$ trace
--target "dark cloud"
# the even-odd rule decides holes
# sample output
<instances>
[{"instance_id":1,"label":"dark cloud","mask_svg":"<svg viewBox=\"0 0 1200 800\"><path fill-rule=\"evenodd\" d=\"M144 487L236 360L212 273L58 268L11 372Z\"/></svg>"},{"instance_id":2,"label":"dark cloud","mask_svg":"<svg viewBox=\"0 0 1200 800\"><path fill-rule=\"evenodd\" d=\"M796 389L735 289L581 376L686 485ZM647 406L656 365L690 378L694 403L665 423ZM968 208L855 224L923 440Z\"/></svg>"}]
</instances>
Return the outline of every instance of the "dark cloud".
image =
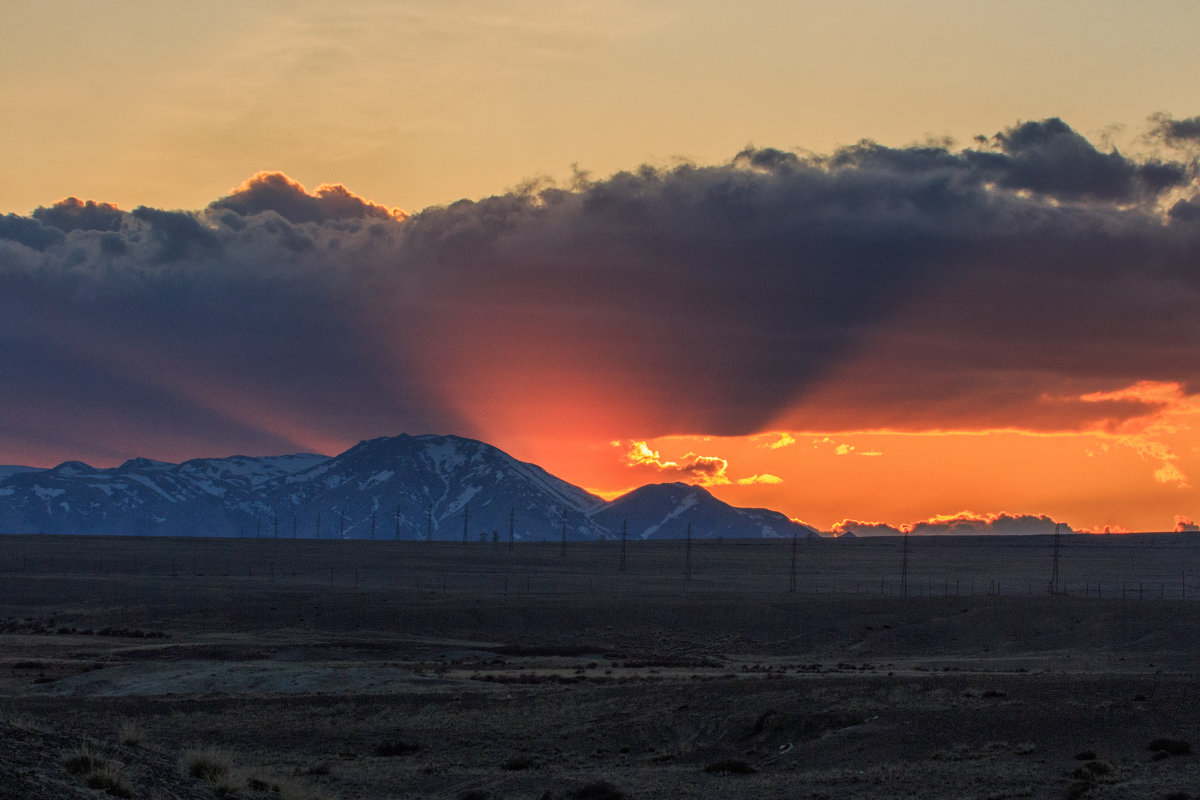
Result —
<instances>
[{"instance_id":1,"label":"dark cloud","mask_svg":"<svg viewBox=\"0 0 1200 800\"><path fill-rule=\"evenodd\" d=\"M118 231L125 215L113 204L90 201L85 202L75 197L69 197L48 208L40 206L32 212L32 217L47 225L57 228L64 232L79 230Z\"/></svg>"},{"instance_id":2,"label":"dark cloud","mask_svg":"<svg viewBox=\"0 0 1200 800\"><path fill-rule=\"evenodd\" d=\"M220 199L209 205L212 210L226 209L246 217L271 210L292 223L322 222L327 220L372 218L389 219L404 215L399 212L371 202L355 195L341 185L322 185L311 195L303 186L279 172L260 172L228 196Z\"/></svg>"},{"instance_id":3,"label":"dark cloud","mask_svg":"<svg viewBox=\"0 0 1200 800\"><path fill-rule=\"evenodd\" d=\"M0 217L0 239L8 240L36 250L43 250L52 245L61 242L64 237L63 232L55 228L46 226L37 220L23 217L12 213Z\"/></svg>"},{"instance_id":4,"label":"dark cloud","mask_svg":"<svg viewBox=\"0 0 1200 800\"><path fill-rule=\"evenodd\" d=\"M944 535L985 534L1010 535L1053 534L1059 524L1047 515L1011 514L977 514L963 512L955 515L940 516L910 524L897 526L876 522L866 522L850 519L843 520L833 527L832 532L839 536L845 533L852 533L856 536L898 536L907 532L916 535ZM1064 524L1058 530L1062 533L1073 533L1072 529Z\"/></svg>"},{"instance_id":5,"label":"dark cloud","mask_svg":"<svg viewBox=\"0 0 1200 800\"><path fill-rule=\"evenodd\" d=\"M1175 145L1192 142L1200 142L1200 116L1177 120L1166 114L1161 113L1151 116L1152 125L1151 135L1158 137L1170 144Z\"/></svg>"},{"instance_id":6,"label":"dark cloud","mask_svg":"<svg viewBox=\"0 0 1200 800\"><path fill-rule=\"evenodd\" d=\"M67 235L35 218L0 218L0 238L13 241L0 261L0 352L7 354L2 392L14 437L52 434L67 399L83 429L124 434L142 421L162 441L204 430L208 441L294 441L298 449L331 450L360 438L404 430L491 436L590 430L609 438L673 434L747 434L790 424L806 430L974 425L1056 429L1118 424L1148 409L1139 398L1080 399L1147 380L1199 387L1200 238L1194 184L1181 184L1184 166L1101 152L1057 119L1015 126L993 138L989 149L887 148L867 141L825 157L748 148L724 165L643 168L563 189L545 186L429 209L403 221L339 188L309 193L281 175L259 175L234 194L197 213L138 208L115 230L74 229ZM1164 216L1155 193L1170 185L1180 202ZM89 366L75 390L61 363ZM141 449L127 454L190 457L197 452Z\"/></svg>"},{"instance_id":7,"label":"dark cloud","mask_svg":"<svg viewBox=\"0 0 1200 800\"><path fill-rule=\"evenodd\" d=\"M1130 202L1143 194L1155 194L1183 183L1188 177L1183 165L1159 162L1141 164L1113 151L1104 154L1057 117L1042 121L1026 122L996 134L992 140L998 150L968 152L967 158L981 173L992 177L1001 185L1009 188L1030 190L1044 195L1068 200L1093 199Z\"/></svg>"},{"instance_id":8,"label":"dark cloud","mask_svg":"<svg viewBox=\"0 0 1200 800\"><path fill-rule=\"evenodd\" d=\"M213 231L203 226L194 215L179 211L165 211L139 205L132 213L133 217L149 225L149 236L159 244L155 259L161 262L172 262L194 253L212 250L218 246L218 239Z\"/></svg>"}]
</instances>

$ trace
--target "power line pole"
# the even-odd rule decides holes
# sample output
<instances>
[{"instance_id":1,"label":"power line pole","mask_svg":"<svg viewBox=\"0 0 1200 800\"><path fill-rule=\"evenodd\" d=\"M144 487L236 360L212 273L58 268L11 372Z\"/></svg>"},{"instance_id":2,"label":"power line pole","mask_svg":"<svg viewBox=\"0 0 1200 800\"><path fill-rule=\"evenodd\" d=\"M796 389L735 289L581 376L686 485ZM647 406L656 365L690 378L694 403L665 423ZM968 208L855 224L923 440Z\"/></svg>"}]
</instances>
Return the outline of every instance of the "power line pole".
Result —
<instances>
[{"instance_id":1,"label":"power line pole","mask_svg":"<svg viewBox=\"0 0 1200 800\"><path fill-rule=\"evenodd\" d=\"M463 543L465 546L468 542L468 530L470 514L469 507L469 503L465 505L464 512L463 535Z\"/></svg>"},{"instance_id":2,"label":"power line pole","mask_svg":"<svg viewBox=\"0 0 1200 800\"><path fill-rule=\"evenodd\" d=\"M316 538L319 539L321 535L321 513L322 512L318 511L316 519Z\"/></svg>"},{"instance_id":3,"label":"power line pole","mask_svg":"<svg viewBox=\"0 0 1200 800\"><path fill-rule=\"evenodd\" d=\"M791 564L790 569L789 592L795 593L797 585L797 550L798 538L796 530L794 528L791 546Z\"/></svg>"},{"instance_id":4,"label":"power line pole","mask_svg":"<svg viewBox=\"0 0 1200 800\"><path fill-rule=\"evenodd\" d=\"M400 536L400 506L401 505L397 504L395 512L395 525L394 540L398 540Z\"/></svg>"},{"instance_id":5,"label":"power line pole","mask_svg":"<svg viewBox=\"0 0 1200 800\"><path fill-rule=\"evenodd\" d=\"M627 530L627 520L624 520L622 530L620 556L619 571L624 572L626 569L626 552Z\"/></svg>"},{"instance_id":6,"label":"power line pole","mask_svg":"<svg viewBox=\"0 0 1200 800\"><path fill-rule=\"evenodd\" d=\"M273 521L273 535L276 540L278 537L278 515L276 514Z\"/></svg>"},{"instance_id":7,"label":"power line pole","mask_svg":"<svg viewBox=\"0 0 1200 800\"><path fill-rule=\"evenodd\" d=\"M376 512L373 511L371 521L371 539L374 541L376 538Z\"/></svg>"},{"instance_id":8,"label":"power line pole","mask_svg":"<svg viewBox=\"0 0 1200 800\"><path fill-rule=\"evenodd\" d=\"M561 538L560 555L565 558L566 554L566 530L567 512L565 506L561 510L562 517L561 520Z\"/></svg>"},{"instance_id":9,"label":"power line pole","mask_svg":"<svg viewBox=\"0 0 1200 800\"><path fill-rule=\"evenodd\" d=\"M906 530L903 535L902 550L902 563L901 586L901 593L903 597L907 597L908 564L909 558L909 535Z\"/></svg>"},{"instance_id":10,"label":"power line pole","mask_svg":"<svg viewBox=\"0 0 1200 800\"><path fill-rule=\"evenodd\" d=\"M292 525L293 539L297 538L297 518L296 514L293 514L293 521Z\"/></svg>"},{"instance_id":11,"label":"power line pole","mask_svg":"<svg viewBox=\"0 0 1200 800\"><path fill-rule=\"evenodd\" d=\"M689 585L692 575L692 525L689 523L687 528L685 550L685 587Z\"/></svg>"},{"instance_id":12,"label":"power line pole","mask_svg":"<svg viewBox=\"0 0 1200 800\"><path fill-rule=\"evenodd\" d=\"M345 511L339 511L340 521L339 535L339 539L345 540Z\"/></svg>"},{"instance_id":13,"label":"power line pole","mask_svg":"<svg viewBox=\"0 0 1200 800\"><path fill-rule=\"evenodd\" d=\"M433 508L431 504L428 510L427 515L427 529L426 542L432 542L432 526Z\"/></svg>"},{"instance_id":14,"label":"power line pole","mask_svg":"<svg viewBox=\"0 0 1200 800\"><path fill-rule=\"evenodd\" d=\"M511 552L514 548L515 512L515 508L510 507L509 533L508 540L508 548Z\"/></svg>"},{"instance_id":15,"label":"power line pole","mask_svg":"<svg viewBox=\"0 0 1200 800\"><path fill-rule=\"evenodd\" d=\"M1056 595L1060 593L1060 575L1059 571L1060 561L1060 535L1061 523L1056 523L1053 542L1053 551L1052 570L1048 588L1048 593L1052 595Z\"/></svg>"}]
</instances>

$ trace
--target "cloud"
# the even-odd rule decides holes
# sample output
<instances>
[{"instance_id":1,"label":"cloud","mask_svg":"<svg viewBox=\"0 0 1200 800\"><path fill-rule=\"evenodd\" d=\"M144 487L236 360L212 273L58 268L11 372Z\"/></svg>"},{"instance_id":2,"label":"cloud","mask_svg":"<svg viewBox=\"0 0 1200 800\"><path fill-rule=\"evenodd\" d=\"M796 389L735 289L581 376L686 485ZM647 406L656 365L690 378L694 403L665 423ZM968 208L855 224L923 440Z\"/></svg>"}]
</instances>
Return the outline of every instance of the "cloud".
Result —
<instances>
[{"instance_id":1,"label":"cloud","mask_svg":"<svg viewBox=\"0 0 1200 800\"><path fill-rule=\"evenodd\" d=\"M334 220L374 218L379 219L402 219L408 215L398 209L390 209L357 196L340 184L323 184L310 194L302 185L279 172L259 172L234 190L229 195L210 204L209 210L230 210L242 216L251 216L271 210L292 223L324 222Z\"/></svg>"},{"instance_id":2,"label":"cloud","mask_svg":"<svg viewBox=\"0 0 1200 800\"><path fill-rule=\"evenodd\" d=\"M32 212L32 217L47 225L65 232L79 230L118 231L125 216L114 204L91 201L83 201L75 197L67 197L48 208L40 206Z\"/></svg>"},{"instance_id":3,"label":"cloud","mask_svg":"<svg viewBox=\"0 0 1200 800\"><path fill-rule=\"evenodd\" d=\"M34 250L44 250L52 245L60 243L64 238L62 231L54 227L45 225L36 219L26 218L11 213L0 217L0 240L6 240L17 243Z\"/></svg>"},{"instance_id":4,"label":"cloud","mask_svg":"<svg viewBox=\"0 0 1200 800\"><path fill-rule=\"evenodd\" d=\"M1150 135L1161 139L1172 145L1200 142L1200 116L1183 119L1175 119L1164 113L1159 113L1151 116L1152 127Z\"/></svg>"},{"instance_id":5,"label":"cloud","mask_svg":"<svg viewBox=\"0 0 1200 800\"><path fill-rule=\"evenodd\" d=\"M702 456L689 452L678 460L664 460L658 451L653 450L643 441L632 441L624 444L627 449L623 459L627 466L648 468L654 472L669 479L683 480L707 486L728 484L730 481L726 474L729 463L724 459L710 456Z\"/></svg>"},{"instance_id":6,"label":"cloud","mask_svg":"<svg viewBox=\"0 0 1200 800\"><path fill-rule=\"evenodd\" d=\"M1200 526L1190 517L1176 514L1174 532L1200 532Z\"/></svg>"},{"instance_id":7,"label":"cloud","mask_svg":"<svg viewBox=\"0 0 1200 800\"><path fill-rule=\"evenodd\" d=\"M964 511L950 515L938 515L914 523L901 525L845 519L833 526L832 532L837 535L849 532L857 536L901 535L905 533L920 535L953 534L982 534L1015 535L1054 533L1058 523L1046 515L1010 514L980 514ZM1059 532L1072 533L1072 529L1064 523Z\"/></svg>"},{"instance_id":8,"label":"cloud","mask_svg":"<svg viewBox=\"0 0 1200 800\"><path fill-rule=\"evenodd\" d=\"M260 173L201 211L140 208L126 214L103 204L68 199L26 217L0 216L0 360L3 442L74 458L73 437L126 451L131 434L159 445L138 455L183 456L196 440L236 449L341 444L391 431L449 431L498 440L511 436L746 435L782 430L948 429L1107 430L1126 437L1162 418L1157 400L1112 394L1148 380L1196 396L1200 380L1193 342L1200 340L1200 217L1191 165L1102 151L1057 118L1014 125L964 149L941 146L887 148L867 142L824 156L750 147L721 165L647 166L562 188L537 183L507 194L423 210L406 219L337 185L308 190L280 173ZM695 456L675 463L697 475L721 475L719 464Z\"/></svg>"},{"instance_id":9,"label":"cloud","mask_svg":"<svg viewBox=\"0 0 1200 800\"><path fill-rule=\"evenodd\" d=\"M766 442L759 445L760 447L773 450L781 449L795 444L796 440L792 435L786 432L777 433L778 438L773 441Z\"/></svg>"},{"instance_id":10,"label":"cloud","mask_svg":"<svg viewBox=\"0 0 1200 800\"><path fill-rule=\"evenodd\" d=\"M784 483L783 479L775 475L767 473L763 473L737 479L735 484L744 486L755 485L776 485Z\"/></svg>"}]
</instances>

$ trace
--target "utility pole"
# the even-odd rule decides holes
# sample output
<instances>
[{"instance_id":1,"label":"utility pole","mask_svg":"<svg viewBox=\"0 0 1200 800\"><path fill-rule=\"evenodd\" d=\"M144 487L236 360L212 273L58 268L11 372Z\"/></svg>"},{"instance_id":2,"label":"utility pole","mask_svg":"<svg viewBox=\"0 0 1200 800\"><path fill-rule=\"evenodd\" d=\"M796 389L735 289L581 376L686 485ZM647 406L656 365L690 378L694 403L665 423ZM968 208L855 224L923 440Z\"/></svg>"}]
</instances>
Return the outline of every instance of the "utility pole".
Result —
<instances>
[{"instance_id":1,"label":"utility pole","mask_svg":"<svg viewBox=\"0 0 1200 800\"><path fill-rule=\"evenodd\" d=\"M465 505L464 512L463 535L463 543L465 546L468 542L468 530L470 514L469 507L469 503Z\"/></svg>"},{"instance_id":2,"label":"utility pole","mask_svg":"<svg viewBox=\"0 0 1200 800\"><path fill-rule=\"evenodd\" d=\"M374 541L376 538L376 512L373 511L371 521L371 539Z\"/></svg>"},{"instance_id":3,"label":"utility pole","mask_svg":"<svg viewBox=\"0 0 1200 800\"><path fill-rule=\"evenodd\" d=\"M273 536L276 540L278 537L278 515L276 514L273 521Z\"/></svg>"},{"instance_id":4,"label":"utility pole","mask_svg":"<svg viewBox=\"0 0 1200 800\"><path fill-rule=\"evenodd\" d=\"M692 573L692 525L689 523L687 528L685 550L685 587L690 584Z\"/></svg>"},{"instance_id":5,"label":"utility pole","mask_svg":"<svg viewBox=\"0 0 1200 800\"><path fill-rule=\"evenodd\" d=\"M431 543L432 539L432 522L433 510L432 505L428 508L427 519L427 530L426 541Z\"/></svg>"},{"instance_id":6,"label":"utility pole","mask_svg":"<svg viewBox=\"0 0 1200 800\"><path fill-rule=\"evenodd\" d=\"M321 513L322 512L318 511L316 519L316 538L320 540L321 532Z\"/></svg>"},{"instance_id":7,"label":"utility pole","mask_svg":"<svg viewBox=\"0 0 1200 800\"><path fill-rule=\"evenodd\" d=\"M297 538L297 518L296 514L293 514L292 529L293 535L293 539Z\"/></svg>"},{"instance_id":8,"label":"utility pole","mask_svg":"<svg viewBox=\"0 0 1200 800\"><path fill-rule=\"evenodd\" d=\"M1051 576L1048 587L1048 593L1052 595L1056 595L1060 593L1060 575L1059 571L1060 561L1060 535L1061 523L1056 523L1053 542L1053 555Z\"/></svg>"},{"instance_id":9,"label":"utility pole","mask_svg":"<svg viewBox=\"0 0 1200 800\"><path fill-rule=\"evenodd\" d=\"M261 519L256 520L256 539L261 538Z\"/></svg>"},{"instance_id":10,"label":"utility pole","mask_svg":"<svg viewBox=\"0 0 1200 800\"><path fill-rule=\"evenodd\" d=\"M344 511L339 511L340 519L339 539L345 540L345 515Z\"/></svg>"},{"instance_id":11,"label":"utility pole","mask_svg":"<svg viewBox=\"0 0 1200 800\"><path fill-rule=\"evenodd\" d=\"M508 548L511 552L514 548L515 512L514 508L510 507L509 533L508 540Z\"/></svg>"},{"instance_id":12,"label":"utility pole","mask_svg":"<svg viewBox=\"0 0 1200 800\"><path fill-rule=\"evenodd\" d=\"M565 506L561 510L562 515L561 524L561 542L560 555L565 558L566 554L566 518L567 512Z\"/></svg>"},{"instance_id":13,"label":"utility pole","mask_svg":"<svg viewBox=\"0 0 1200 800\"><path fill-rule=\"evenodd\" d=\"M622 530L620 556L619 571L624 572L626 569L626 552L627 530L627 520L624 520Z\"/></svg>"},{"instance_id":14,"label":"utility pole","mask_svg":"<svg viewBox=\"0 0 1200 800\"><path fill-rule=\"evenodd\" d=\"M908 562L909 560L909 535L906 530L903 535L902 550L902 563L901 586L901 593L903 597L907 597Z\"/></svg>"},{"instance_id":15,"label":"utility pole","mask_svg":"<svg viewBox=\"0 0 1200 800\"><path fill-rule=\"evenodd\" d=\"M790 572L789 591L793 593L796 591L797 583L797 550L798 538L796 530L794 528L791 546L791 561Z\"/></svg>"},{"instance_id":16,"label":"utility pole","mask_svg":"<svg viewBox=\"0 0 1200 800\"><path fill-rule=\"evenodd\" d=\"M395 516L395 530L394 539L398 540L400 536L400 507L399 503L396 507Z\"/></svg>"}]
</instances>

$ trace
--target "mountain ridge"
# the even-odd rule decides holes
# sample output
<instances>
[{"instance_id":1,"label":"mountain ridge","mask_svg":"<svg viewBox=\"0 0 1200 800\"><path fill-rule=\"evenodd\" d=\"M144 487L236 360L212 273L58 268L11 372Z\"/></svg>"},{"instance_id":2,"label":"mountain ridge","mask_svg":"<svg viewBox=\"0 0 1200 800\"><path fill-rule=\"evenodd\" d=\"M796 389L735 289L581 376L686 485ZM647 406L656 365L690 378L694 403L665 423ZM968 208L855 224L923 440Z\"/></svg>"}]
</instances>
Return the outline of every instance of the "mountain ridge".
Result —
<instances>
[{"instance_id":1,"label":"mountain ridge","mask_svg":"<svg viewBox=\"0 0 1200 800\"><path fill-rule=\"evenodd\" d=\"M363 440L336 456L305 453L277 456L191 459L176 463L134 457L115 467L97 468L74 460L50 468L0 467L0 533L75 533L186 536L302 536L306 538L381 538L477 541L512 537L516 541L618 539L631 516L639 538L683 538L689 524L697 538L815 535L815 531L769 509L740 509L721 502L701 487L684 484L649 484L608 502L530 463L521 461L485 442L452 435L401 435Z\"/></svg>"}]
</instances>

